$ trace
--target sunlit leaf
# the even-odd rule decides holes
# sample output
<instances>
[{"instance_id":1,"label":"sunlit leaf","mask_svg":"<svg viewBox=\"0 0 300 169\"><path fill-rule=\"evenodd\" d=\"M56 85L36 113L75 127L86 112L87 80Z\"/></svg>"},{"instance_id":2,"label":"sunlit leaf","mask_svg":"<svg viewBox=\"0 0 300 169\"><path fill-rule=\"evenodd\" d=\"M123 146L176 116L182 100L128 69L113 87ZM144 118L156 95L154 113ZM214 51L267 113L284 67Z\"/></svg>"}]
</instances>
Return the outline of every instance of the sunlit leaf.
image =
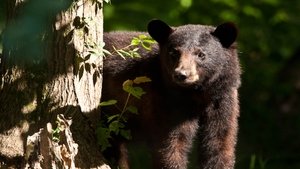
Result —
<instances>
[{"instance_id":1,"label":"sunlit leaf","mask_svg":"<svg viewBox=\"0 0 300 169\"><path fill-rule=\"evenodd\" d=\"M117 100L115 100L111 99L113 100L104 101L100 103L100 106L108 106L115 105L117 102Z\"/></svg>"},{"instance_id":2,"label":"sunlit leaf","mask_svg":"<svg viewBox=\"0 0 300 169\"><path fill-rule=\"evenodd\" d=\"M136 52L140 49L139 48L135 48L131 51Z\"/></svg>"},{"instance_id":3,"label":"sunlit leaf","mask_svg":"<svg viewBox=\"0 0 300 169\"><path fill-rule=\"evenodd\" d=\"M145 76L139 76L141 77L136 77L133 81L133 83L137 84L151 82L151 79L149 77Z\"/></svg>"},{"instance_id":4,"label":"sunlit leaf","mask_svg":"<svg viewBox=\"0 0 300 169\"><path fill-rule=\"evenodd\" d=\"M130 45L135 46L139 45L140 41L138 38L134 37L132 40Z\"/></svg>"},{"instance_id":5,"label":"sunlit leaf","mask_svg":"<svg viewBox=\"0 0 300 169\"><path fill-rule=\"evenodd\" d=\"M125 81L124 81L122 86L124 91L129 92L131 90L133 83L133 81L131 80L127 80Z\"/></svg>"},{"instance_id":6,"label":"sunlit leaf","mask_svg":"<svg viewBox=\"0 0 300 169\"><path fill-rule=\"evenodd\" d=\"M152 50L151 45L152 44L146 43L142 43L142 47L147 50L150 51Z\"/></svg>"},{"instance_id":7,"label":"sunlit leaf","mask_svg":"<svg viewBox=\"0 0 300 169\"><path fill-rule=\"evenodd\" d=\"M106 55L112 55L111 52L105 49L102 49L102 52Z\"/></svg>"},{"instance_id":8,"label":"sunlit leaf","mask_svg":"<svg viewBox=\"0 0 300 169\"><path fill-rule=\"evenodd\" d=\"M132 55L134 58L140 58L141 56L139 53L135 52L133 52Z\"/></svg>"},{"instance_id":9,"label":"sunlit leaf","mask_svg":"<svg viewBox=\"0 0 300 169\"><path fill-rule=\"evenodd\" d=\"M131 54L128 52L124 50L118 50L119 52L123 54L123 56L131 57Z\"/></svg>"},{"instance_id":10,"label":"sunlit leaf","mask_svg":"<svg viewBox=\"0 0 300 169\"><path fill-rule=\"evenodd\" d=\"M143 34L139 35L138 38L142 40L146 38L148 38L148 36Z\"/></svg>"},{"instance_id":11,"label":"sunlit leaf","mask_svg":"<svg viewBox=\"0 0 300 169\"><path fill-rule=\"evenodd\" d=\"M123 57L123 55L120 51L119 53L119 50L118 50L113 46L114 51L120 56L124 59L126 59L124 55Z\"/></svg>"}]
</instances>

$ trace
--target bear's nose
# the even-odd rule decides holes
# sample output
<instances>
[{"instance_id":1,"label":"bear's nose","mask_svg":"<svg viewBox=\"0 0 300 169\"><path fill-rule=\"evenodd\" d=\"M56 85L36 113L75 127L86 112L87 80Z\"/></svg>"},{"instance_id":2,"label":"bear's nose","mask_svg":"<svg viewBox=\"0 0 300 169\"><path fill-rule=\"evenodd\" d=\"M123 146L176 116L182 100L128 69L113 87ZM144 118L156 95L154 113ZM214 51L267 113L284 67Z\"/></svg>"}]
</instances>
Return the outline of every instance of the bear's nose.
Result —
<instances>
[{"instance_id":1,"label":"bear's nose","mask_svg":"<svg viewBox=\"0 0 300 169\"><path fill-rule=\"evenodd\" d=\"M176 71L174 75L174 78L178 81L185 81L183 80L187 79L187 75L186 71Z\"/></svg>"}]
</instances>

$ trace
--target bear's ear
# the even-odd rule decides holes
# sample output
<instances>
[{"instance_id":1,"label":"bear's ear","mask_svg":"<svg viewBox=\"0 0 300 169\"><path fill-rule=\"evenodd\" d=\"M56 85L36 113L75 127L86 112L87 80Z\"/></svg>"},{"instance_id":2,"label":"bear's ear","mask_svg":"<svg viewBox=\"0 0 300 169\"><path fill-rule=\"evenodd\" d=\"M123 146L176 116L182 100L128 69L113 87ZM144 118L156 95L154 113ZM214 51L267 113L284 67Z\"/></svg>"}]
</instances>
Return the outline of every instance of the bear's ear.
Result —
<instances>
[{"instance_id":1,"label":"bear's ear","mask_svg":"<svg viewBox=\"0 0 300 169\"><path fill-rule=\"evenodd\" d=\"M160 20L151 20L148 24L148 32L153 39L157 41L157 42L161 44L166 42L169 36L173 31L173 30L169 25L164 22Z\"/></svg>"},{"instance_id":2,"label":"bear's ear","mask_svg":"<svg viewBox=\"0 0 300 169\"><path fill-rule=\"evenodd\" d=\"M226 22L228 23L224 23L218 26L217 27L211 34L219 39L219 40L223 47L228 48L231 46L236 39L238 34L238 30L234 23L230 22Z\"/></svg>"}]
</instances>

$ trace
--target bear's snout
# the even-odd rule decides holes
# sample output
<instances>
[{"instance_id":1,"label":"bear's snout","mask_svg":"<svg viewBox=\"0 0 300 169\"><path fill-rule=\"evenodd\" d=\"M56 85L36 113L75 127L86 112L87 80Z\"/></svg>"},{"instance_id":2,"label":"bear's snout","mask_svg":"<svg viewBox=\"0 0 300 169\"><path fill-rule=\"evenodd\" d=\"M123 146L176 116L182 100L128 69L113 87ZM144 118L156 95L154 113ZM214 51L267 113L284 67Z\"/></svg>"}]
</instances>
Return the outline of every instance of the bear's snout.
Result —
<instances>
[{"instance_id":1,"label":"bear's snout","mask_svg":"<svg viewBox=\"0 0 300 169\"><path fill-rule=\"evenodd\" d=\"M181 82L187 79L188 75L186 71L175 70L174 75L174 79L177 81Z\"/></svg>"},{"instance_id":2,"label":"bear's snout","mask_svg":"<svg viewBox=\"0 0 300 169\"><path fill-rule=\"evenodd\" d=\"M173 79L175 82L176 83L180 85L189 85L197 83L199 79L199 76L196 67L197 66L192 64L186 65L184 65L184 67L181 63L177 68L176 67L173 73Z\"/></svg>"}]
</instances>

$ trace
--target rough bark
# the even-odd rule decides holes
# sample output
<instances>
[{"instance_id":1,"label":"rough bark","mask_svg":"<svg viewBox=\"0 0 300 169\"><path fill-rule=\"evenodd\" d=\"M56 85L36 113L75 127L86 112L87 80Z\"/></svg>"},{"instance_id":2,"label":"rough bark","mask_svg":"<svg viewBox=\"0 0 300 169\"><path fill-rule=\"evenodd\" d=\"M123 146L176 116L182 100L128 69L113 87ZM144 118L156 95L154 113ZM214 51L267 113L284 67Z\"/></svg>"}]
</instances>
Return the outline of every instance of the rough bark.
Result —
<instances>
[{"instance_id":1,"label":"rough bark","mask_svg":"<svg viewBox=\"0 0 300 169\"><path fill-rule=\"evenodd\" d=\"M6 28L4 32L3 53L1 57L0 102L0 168L97 168L106 167L103 163L103 159L97 146L94 128L99 116L98 105L100 101L102 80L102 56L89 55L89 49L87 44L101 44L103 35L102 22L102 10L99 5L103 1L81 0L74 1L68 0L61 1L43 0L6 0L7 14ZM57 130L59 135L58 141L54 135Z\"/></svg>"}]
</instances>

